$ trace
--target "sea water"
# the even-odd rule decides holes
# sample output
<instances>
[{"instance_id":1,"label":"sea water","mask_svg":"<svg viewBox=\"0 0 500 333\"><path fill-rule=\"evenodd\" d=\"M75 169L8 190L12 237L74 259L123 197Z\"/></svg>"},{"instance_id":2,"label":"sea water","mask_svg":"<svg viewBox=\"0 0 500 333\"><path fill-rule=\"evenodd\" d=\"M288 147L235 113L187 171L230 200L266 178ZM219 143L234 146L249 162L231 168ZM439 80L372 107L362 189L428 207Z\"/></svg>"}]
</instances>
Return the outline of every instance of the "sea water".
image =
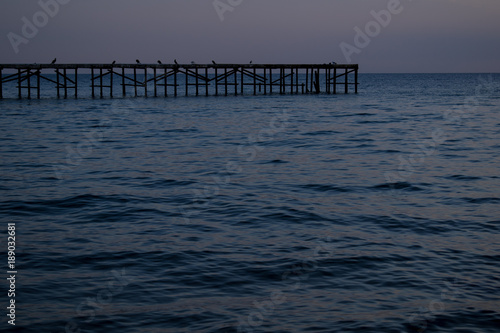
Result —
<instances>
[{"instance_id":1,"label":"sea water","mask_svg":"<svg viewBox=\"0 0 500 333\"><path fill-rule=\"evenodd\" d=\"M9 98L0 101L0 155L2 243L6 254L7 223L16 224L16 329L23 332L450 332L497 332L500 328L500 75L494 74L360 74L359 94L279 95L204 97L91 99L89 86L81 91L82 99L56 99L53 90L44 89L41 100L15 100L16 88L5 91ZM5 315L0 327L13 329ZM7 306L6 288L2 303Z\"/></svg>"}]
</instances>

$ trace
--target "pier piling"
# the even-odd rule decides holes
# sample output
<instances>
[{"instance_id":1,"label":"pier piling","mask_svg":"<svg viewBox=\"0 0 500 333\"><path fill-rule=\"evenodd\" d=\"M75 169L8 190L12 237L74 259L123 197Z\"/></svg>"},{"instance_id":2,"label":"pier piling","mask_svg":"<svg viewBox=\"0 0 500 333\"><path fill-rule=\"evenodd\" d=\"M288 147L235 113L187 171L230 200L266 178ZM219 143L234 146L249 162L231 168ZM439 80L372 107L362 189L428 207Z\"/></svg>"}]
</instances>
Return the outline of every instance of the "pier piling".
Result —
<instances>
[{"instance_id":1,"label":"pier piling","mask_svg":"<svg viewBox=\"0 0 500 333\"><path fill-rule=\"evenodd\" d=\"M345 72L345 94L349 93L348 92L348 70L346 67Z\"/></svg>"},{"instance_id":2,"label":"pier piling","mask_svg":"<svg viewBox=\"0 0 500 333\"><path fill-rule=\"evenodd\" d=\"M74 91L75 95L74 94L76 100L78 97L78 68L75 68L75 93ZM40 80L40 75L38 75L38 80ZM40 84L37 85L40 86ZM38 98L40 98L39 96Z\"/></svg>"}]
</instances>

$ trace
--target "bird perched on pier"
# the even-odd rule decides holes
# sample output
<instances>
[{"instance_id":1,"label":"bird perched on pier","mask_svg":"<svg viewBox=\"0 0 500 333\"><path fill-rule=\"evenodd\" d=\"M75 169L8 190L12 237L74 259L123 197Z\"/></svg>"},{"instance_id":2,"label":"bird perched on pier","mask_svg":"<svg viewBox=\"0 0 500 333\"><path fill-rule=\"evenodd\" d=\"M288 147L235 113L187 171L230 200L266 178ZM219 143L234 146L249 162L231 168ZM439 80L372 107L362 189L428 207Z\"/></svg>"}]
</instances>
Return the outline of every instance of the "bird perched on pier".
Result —
<instances>
[{"instance_id":1,"label":"bird perched on pier","mask_svg":"<svg viewBox=\"0 0 500 333\"><path fill-rule=\"evenodd\" d=\"M254 63L252 62L254 61L250 61L250 64Z\"/></svg>"},{"instance_id":2,"label":"bird perched on pier","mask_svg":"<svg viewBox=\"0 0 500 333\"><path fill-rule=\"evenodd\" d=\"M137 59L136 58L136 63L138 64L142 63Z\"/></svg>"},{"instance_id":3,"label":"bird perched on pier","mask_svg":"<svg viewBox=\"0 0 500 333\"><path fill-rule=\"evenodd\" d=\"M51 63L51 64L55 64L57 59L55 57L52 62Z\"/></svg>"},{"instance_id":4,"label":"bird perched on pier","mask_svg":"<svg viewBox=\"0 0 500 333\"><path fill-rule=\"evenodd\" d=\"M159 59L158 62L157 60L158 64L162 64L162 63Z\"/></svg>"},{"instance_id":5,"label":"bird perched on pier","mask_svg":"<svg viewBox=\"0 0 500 333\"><path fill-rule=\"evenodd\" d=\"M115 60L114 60L111 65L113 65L117 62Z\"/></svg>"},{"instance_id":6,"label":"bird perched on pier","mask_svg":"<svg viewBox=\"0 0 500 333\"><path fill-rule=\"evenodd\" d=\"M212 60L212 62L214 65L218 65L215 63L216 62Z\"/></svg>"},{"instance_id":7,"label":"bird perched on pier","mask_svg":"<svg viewBox=\"0 0 500 333\"><path fill-rule=\"evenodd\" d=\"M195 62L193 61L191 61L191 64L195 64Z\"/></svg>"},{"instance_id":8,"label":"bird perched on pier","mask_svg":"<svg viewBox=\"0 0 500 333\"><path fill-rule=\"evenodd\" d=\"M177 66L178 64L178 63L176 59L174 59L174 62Z\"/></svg>"}]
</instances>

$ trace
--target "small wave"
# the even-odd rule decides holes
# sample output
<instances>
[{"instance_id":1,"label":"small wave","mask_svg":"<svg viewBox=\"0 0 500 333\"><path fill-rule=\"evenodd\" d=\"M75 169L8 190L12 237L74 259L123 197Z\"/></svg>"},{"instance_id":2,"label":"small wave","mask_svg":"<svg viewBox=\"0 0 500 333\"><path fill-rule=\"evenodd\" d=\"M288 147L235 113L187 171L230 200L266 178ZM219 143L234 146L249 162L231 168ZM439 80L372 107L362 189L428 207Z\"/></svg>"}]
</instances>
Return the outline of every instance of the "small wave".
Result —
<instances>
[{"instance_id":1,"label":"small wave","mask_svg":"<svg viewBox=\"0 0 500 333\"><path fill-rule=\"evenodd\" d=\"M199 130L195 128L189 128L187 129L170 129L164 130L164 132L169 133L183 133L198 132Z\"/></svg>"},{"instance_id":2,"label":"small wave","mask_svg":"<svg viewBox=\"0 0 500 333\"><path fill-rule=\"evenodd\" d=\"M288 163L290 162L286 161L280 159L276 159L271 161L265 162L262 164L281 164Z\"/></svg>"},{"instance_id":3,"label":"small wave","mask_svg":"<svg viewBox=\"0 0 500 333\"><path fill-rule=\"evenodd\" d=\"M305 135L311 136L322 135L339 134L340 132L328 130L324 130L322 131L309 132L302 134Z\"/></svg>"},{"instance_id":4,"label":"small wave","mask_svg":"<svg viewBox=\"0 0 500 333\"><path fill-rule=\"evenodd\" d=\"M416 191L420 191L424 190L423 188L419 187L407 182L396 182L394 183L387 183L381 184L371 187L372 189L383 190L403 190Z\"/></svg>"},{"instance_id":5,"label":"small wave","mask_svg":"<svg viewBox=\"0 0 500 333\"><path fill-rule=\"evenodd\" d=\"M186 186L191 185L197 183L193 181L182 181L171 179L161 179L163 180L159 180L148 182L140 185L142 186L156 188L169 187L182 186Z\"/></svg>"},{"instance_id":6,"label":"small wave","mask_svg":"<svg viewBox=\"0 0 500 333\"><path fill-rule=\"evenodd\" d=\"M345 141L354 142L372 142L376 141L370 138L357 138L355 139L349 139Z\"/></svg>"},{"instance_id":7,"label":"small wave","mask_svg":"<svg viewBox=\"0 0 500 333\"><path fill-rule=\"evenodd\" d=\"M445 177L446 179L457 180L462 180L466 181L475 180L479 180L483 178L474 176L459 175L454 175Z\"/></svg>"},{"instance_id":8,"label":"small wave","mask_svg":"<svg viewBox=\"0 0 500 333\"><path fill-rule=\"evenodd\" d=\"M500 198L494 197L487 197L483 198L463 198L461 199L467 202L476 204L491 203L496 203L500 202Z\"/></svg>"},{"instance_id":9,"label":"small wave","mask_svg":"<svg viewBox=\"0 0 500 333\"><path fill-rule=\"evenodd\" d=\"M87 209L95 207L100 207L106 203L117 203L121 204L133 201L132 198L125 196L106 196L87 194L83 194L59 199L42 200L32 201L11 201L3 202L0 211L4 211L14 215L34 215L38 214L61 215L69 212L67 211Z\"/></svg>"},{"instance_id":10,"label":"small wave","mask_svg":"<svg viewBox=\"0 0 500 333\"><path fill-rule=\"evenodd\" d=\"M320 192L350 192L353 190L346 188L332 185L312 184L307 184L305 185L301 185L299 186L300 188L309 189Z\"/></svg>"},{"instance_id":11,"label":"small wave","mask_svg":"<svg viewBox=\"0 0 500 333\"><path fill-rule=\"evenodd\" d=\"M258 217L258 220L266 223L270 221L278 221L291 222L303 224L306 221L310 223L315 222L323 222L329 220L329 219L320 215L307 211L300 210L288 207L279 207L280 211L272 213L265 213Z\"/></svg>"},{"instance_id":12,"label":"small wave","mask_svg":"<svg viewBox=\"0 0 500 333\"><path fill-rule=\"evenodd\" d=\"M381 121L383 120L378 121L374 121L365 120L361 121L358 121L357 124L379 124L390 123L393 122L388 120L386 121Z\"/></svg>"}]
</instances>

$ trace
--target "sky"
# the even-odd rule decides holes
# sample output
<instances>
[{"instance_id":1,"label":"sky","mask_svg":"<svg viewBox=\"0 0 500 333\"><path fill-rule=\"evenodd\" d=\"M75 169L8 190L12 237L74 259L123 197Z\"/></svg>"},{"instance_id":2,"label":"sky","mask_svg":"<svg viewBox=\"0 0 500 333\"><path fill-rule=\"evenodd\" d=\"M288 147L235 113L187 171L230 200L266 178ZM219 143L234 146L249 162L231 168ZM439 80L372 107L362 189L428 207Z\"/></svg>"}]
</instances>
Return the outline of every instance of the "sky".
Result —
<instances>
[{"instance_id":1,"label":"sky","mask_svg":"<svg viewBox=\"0 0 500 333\"><path fill-rule=\"evenodd\" d=\"M0 63L46 63L57 57L59 63L109 63L115 60L119 63L134 63L137 58L143 63L172 63L175 58L180 63L209 63L213 60L219 63L320 63L358 63L362 73L427 73L500 72L500 0L35 0L0 0Z\"/></svg>"}]
</instances>

